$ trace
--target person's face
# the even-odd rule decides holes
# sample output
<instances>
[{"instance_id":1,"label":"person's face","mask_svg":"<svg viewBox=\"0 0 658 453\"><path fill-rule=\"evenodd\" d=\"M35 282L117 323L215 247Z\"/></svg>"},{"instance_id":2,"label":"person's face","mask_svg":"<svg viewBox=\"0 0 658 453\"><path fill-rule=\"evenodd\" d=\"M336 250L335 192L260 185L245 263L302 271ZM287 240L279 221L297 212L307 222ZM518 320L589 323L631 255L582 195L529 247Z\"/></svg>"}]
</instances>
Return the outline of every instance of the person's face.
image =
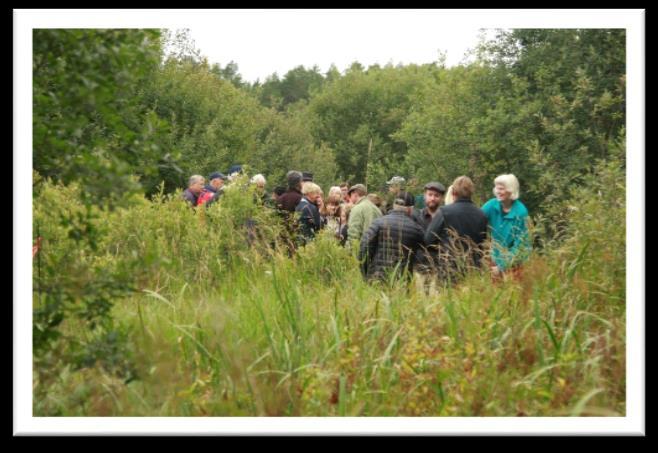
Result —
<instances>
[{"instance_id":1,"label":"person's face","mask_svg":"<svg viewBox=\"0 0 658 453\"><path fill-rule=\"evenodd\" d=\"M354 204L358 202L359 200L359 195L355 189L354 191L349 194L349 199L352 204Z\"/></svg>"},{"instance_id":2,"label":"person's face","mask_svg":"<svg viewBox=\"0 0 658 453\"><path fill-rule=\"evenodd\" d=\"M348 188L346 187L342 187L341 190L341 195L343 199L348 199L348 196L347 191L348 193Z\"/></svg>"},{"instance_id":3,"label":"person's face","mask_svg":"<svg viewBox=\"0 0 658 453\"><path fill-rule=\"evenodd\" d=\"M389 187L389 193L397 193L399 189L399 186L397 185L392 185L390 186Z\"/></svg>"},{"instance_id":4,"label":"person's face","mask_svg":"<svg viewBox=\"0 0 658 453\"><path fill-rule=\"evenodd\" d=\"M498 200L502 202L509 201L511 200L511 193L507 191L506 187L502 184L496 184L494 190L495 195Z\"/></svg>"},{"instance_id":5,"label":"person's face","mask_svg":"<svg viewBox=\"0 0 658 453\"><path fill-rule=\"evenodd\" d=\"M307 199L312 203L316 203L321 194L318 193L308 193L306 196Z\"/></svg>"},{"instance_id":6,"label":"person's face","mask_svg":"<svg viewBox=\"0 0 658 453\"><path fill-rule=\"evenodd\" d=\"M265 185L263 182L260 182L256 184L256 186L257 190L262 193L263 191L264 193Z\"/></svg>"},{"instance_id":7,"label":"person's face","mask_svg":"<svg viewBox=\"0 0 658 453\"><path fill-rule=\"evenodd\" d=\"M202 179L193 184L189 187L190 191L196 194L198 194L202 191L205 184L205 181Z\"/></svg>"},{"instance_id":8,"label":"person's face","mask_svg":"<svg viewBox=\"0 0 658 453\"><path fill-rule=\"evenodd\" d=\"M443 199L443 195L435 190L430 189L425 191L424 196L425 205L432 211L439 207Z\"/></svg>"}]
</instances>

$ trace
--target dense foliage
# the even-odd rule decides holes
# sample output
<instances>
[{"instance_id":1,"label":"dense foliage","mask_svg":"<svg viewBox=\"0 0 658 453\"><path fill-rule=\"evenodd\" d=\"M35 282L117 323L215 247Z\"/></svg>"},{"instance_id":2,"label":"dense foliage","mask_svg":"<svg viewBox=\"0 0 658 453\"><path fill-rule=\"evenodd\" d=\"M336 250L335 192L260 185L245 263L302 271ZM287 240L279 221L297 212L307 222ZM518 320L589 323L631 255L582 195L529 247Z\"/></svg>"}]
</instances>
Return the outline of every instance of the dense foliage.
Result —
<instances>
[{"instance_id":1,"label":"dense foliage","mask_svg":"<svg viewBox=\"0 0 658 453\"><path fill-rule=\"evenodd\" d=\"M475 62L447 69L442 63L364 68L357 61L342 73L333 67L326 73L301 66L253 85L242 80L236 63L208 65L185 36L156 30L34 30L34 231L45 239L34 263L34 307L35 415L624 415L625 411L625 129L625 30L513 30L481 44ZM243 164L248 174L264 173L268 189L284 184L287 170L311 171L324 190L346 179L380 192L391 175L405 176L416 194L429 179L448 184L458 175L467 174L476 182L476 202L489 200L495 176L513 172L521 181L521 197L533 218L537 248L521 281L492 285L489 277L475 272L458 286L431 297L401 283L383 286L362 281L355 256L324 234L291 258L278 242L282 226L272 211L260 209L245 175L230 185L220 204L194 212L179 197L189 175L225 171L234 164Z\"/></svg>"}]
</instances>

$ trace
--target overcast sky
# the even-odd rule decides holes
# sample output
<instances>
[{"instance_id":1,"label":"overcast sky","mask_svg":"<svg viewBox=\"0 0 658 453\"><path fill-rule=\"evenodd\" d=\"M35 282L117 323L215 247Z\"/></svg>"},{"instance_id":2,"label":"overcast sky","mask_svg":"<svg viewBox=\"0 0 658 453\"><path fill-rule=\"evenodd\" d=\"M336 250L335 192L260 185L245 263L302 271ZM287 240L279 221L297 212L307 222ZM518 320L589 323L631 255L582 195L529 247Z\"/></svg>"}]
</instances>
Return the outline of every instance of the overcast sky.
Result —
<instances>
[{"instance_id":1,"label":"overcast sky","mask_svg":"<svg viewBox=\"0 0 658 453\"><path fill-rule=\"evenodd\" d=\"M355 60L367 67L372 64L427 63L437 61L441 52L446 54L446 63L450 66L460 63L468 50L476 46L480 29L476 23L469 22L467 14L456 18L440 11L319 11L306 11L216 12L211 20L189 25L189 34L202 55L208 58L209 63L220 63L223 67L231 61L236 62L243 79L253 82L259 78L261 82L275 71L281 76L294 67L302 65L308 68L317 65L324 74L333 62L341 73Z\"/></svg>"}]
</instances>

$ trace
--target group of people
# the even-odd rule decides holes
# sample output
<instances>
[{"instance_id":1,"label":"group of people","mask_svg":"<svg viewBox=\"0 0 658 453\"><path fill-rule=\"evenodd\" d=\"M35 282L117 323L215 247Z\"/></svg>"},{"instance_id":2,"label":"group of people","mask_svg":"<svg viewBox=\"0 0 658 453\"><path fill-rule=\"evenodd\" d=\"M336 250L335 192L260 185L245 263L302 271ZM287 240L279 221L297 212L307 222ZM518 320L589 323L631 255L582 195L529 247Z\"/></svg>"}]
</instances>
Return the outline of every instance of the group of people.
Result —
<instances>
[{"instance_id":1,"label":"group of people","mask_svg":"<svg viewBox=\"0 0 658 453\"><path fill-rule=\"evenodd\" d=\"M410 275L415 272L428 289L433 283L458 280L470 268L488 265L495 281L507 273L518 276L521 264L528 256L531 246L528 224L528 211L519 198L519 182L513 174L501 175L494 179L493 197L480 208L471 200L476 187L468 176L457 177L447 189L440 182L427 182L421 200L404 190L405 179L396 175L388 182L389 192L384 200L377 194L369 194L364 184L349 185L345 183L330 188L326 199L320 186L313 182L313 174L293 170L287 173L287 187L277 187L268 195L265 191L266 180L262 174L250 178L260 195L259 200L277 211L286 224L286 241L294 248L312 241L321 230L329 229L340 244L357 250L364 278L385 280ZM208 186L201 175L192 176L182 197L194 206L210 205L221 198L225 183L232 178L218 172L210 174Z\"/></svg>"}]
</instances>

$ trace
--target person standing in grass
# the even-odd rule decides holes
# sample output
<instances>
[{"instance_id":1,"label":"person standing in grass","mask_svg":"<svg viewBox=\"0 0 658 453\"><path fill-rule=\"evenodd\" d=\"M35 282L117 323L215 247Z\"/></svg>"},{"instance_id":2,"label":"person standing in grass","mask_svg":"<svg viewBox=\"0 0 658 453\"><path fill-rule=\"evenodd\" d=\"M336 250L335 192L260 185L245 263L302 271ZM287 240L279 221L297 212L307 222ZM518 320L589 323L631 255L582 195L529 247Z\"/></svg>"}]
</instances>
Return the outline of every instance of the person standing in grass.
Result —
<instances>
[{"instance_id":1,"label":"person standing in grass","mask_svg":"<svg viewBox=\"0 0 658 453\"><path fill-rule=\"evenodd\" d=\"M323 225L319 209L316 203L321 195L321 188L316 184L309 181L304 184L303 189L303 196L299 203L295 209L299 216L299 222L301 237L301 242L305 244L314 238L317 232L321 229Z\"/></svg>"},{"instance_id":2,"label":"person standing in grass","mask_svg":"<svg viewBox=\"0 0 658 453\"><path fill-rule=\"evenodd\" d=\"M198 199L203 190L205 181L203 176L199 175L194 175L189 178L188 183L188 188L183 192L182 197L193 206L197 206Z\"/></svg>"},{"instance_id":3,"label":"person standing in grass","mask_svg":"<svg viewBox=\"0 0 658 453\"><path fill-rule=\"evenodd\" d=\"M213 172L209 177L209 184L204 188L204 192L199 196L198 204L200 205L205 203L207 208L208 207L218 200L223 194L225 181L228 179L224 174L220 172Z\"/></svg>"},{"instance_id":4,"label":"person standing in grass","mask_svg":"<svg viewBox=\"0 0 658 453\"><path fill-rule=\"evenodd\" d=\"M492 240L492 248L490 268L492 273L492 277L496 280L500 279L504 273L511 273L515 278L520 278L521 265L528 257L531 250L531 244L528 226L529 217L527 207L519 200L520 188L518 179L512 174L504 174L495 178L493 191L495 198L490 199L481 207L487 217Z\"/></svg>"},{"instance_id":5,"label":"person standing in grass","mask_svg":"<svg viewBox=\"0 0 658 453\"><path fill-rule=\"evenodd\" d=\"M348 242L350 247L358 248L362 237L365 232L369 227L373 220L382 216L381 212L367 197L367 188L362 184L356 184L349 189L348 193L351 202L353 206L350 211L348 223Z\"/></svg>"},{"instance_id":6,"label":"person standing in grass","mask_svg":"<svg viewBox=\"0 0 658 453\"><path fill-rule=\"evenodd\" d=\"M487 236L487 218L483 211L470 200L475 189L471 179L466 176L460 176L452 183L453 189L454 203L440 207L438 211L434 216L425 233L425 246L437 256L439 273L442 280L453 281L461 276L471 267L479 267L484 253L483 247Z\"/></svg>"},{"instance_id":7,"label":"person standing in grass","mask_svg":"<svg viewBox=\"0 0 658 453\"><path fill-rule=\"evenodd\" d=\"M361 264L362 273L367 280L377 279L386 281L394 273L396 278L403 277L410 277L414 264L415 254L422 243L424 234L423 230L408 214L407 202L402 198L395 198L392 210L386 215L374 220L361 239L358 258Z\"/></svg>"},{"instance_id":8,"label":"person standing in grass","mask_svg":"<svg viewBox=\"0 0 658 453\"><path fill-rule=\"evenodd\" d=\"M416 209L412 214L412 219L422 228L424 233L427 229L443 203L443 198L446 191L445 187L440 182L430 182L424 185L424 207L421 209ZM423 243L417 250L415 259L416 261L415 270L417 275L417 279L426 292L430 292L432 285L436 280L437 273L438 275L436 254L431 250L426 248Z\"/></svg>"}]
</instances>

